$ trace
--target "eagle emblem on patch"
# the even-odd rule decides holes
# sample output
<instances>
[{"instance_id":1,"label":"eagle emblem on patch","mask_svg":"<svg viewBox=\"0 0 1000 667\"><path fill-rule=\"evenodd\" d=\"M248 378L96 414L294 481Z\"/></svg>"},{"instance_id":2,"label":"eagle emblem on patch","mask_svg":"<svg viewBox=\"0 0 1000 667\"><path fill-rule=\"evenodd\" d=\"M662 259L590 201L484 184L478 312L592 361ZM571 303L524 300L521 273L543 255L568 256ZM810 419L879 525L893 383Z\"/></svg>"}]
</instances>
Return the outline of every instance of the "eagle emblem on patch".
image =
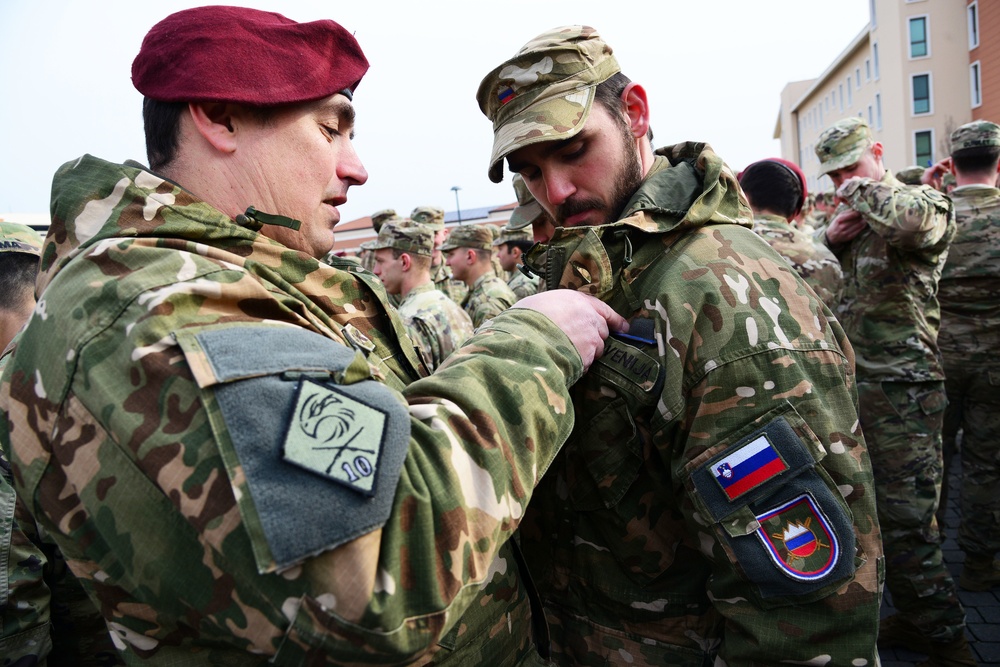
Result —
<instances>
[{"instance_id":1,"label":"eagle emblem on patch","mask_svg":"<svg viewBox=\"0 0 1000 667\"><path fill-rule=\"evenodd\" d=\"M772 560L784 574L796 580L807 581L820 580L834 570L839 558L840 546L835 532L817 504L809 494L803 494L781 505L756 516L760 526L756 532Z\"/></svg>"},{"instance_id":2,"label":"eagle emblem on patch","mask_svg":"<svg viewBox=\"0 0 1000 667\"><path fill-rule=\"evenodd\" d=\"M368 496L374 496L375 480L382 448L387 419L386 412L361 402L336 388L310 380L302 380L299 385L294 409L287 427L284 445L284 460L345 485Z\"/></svg>"}]
</instances>

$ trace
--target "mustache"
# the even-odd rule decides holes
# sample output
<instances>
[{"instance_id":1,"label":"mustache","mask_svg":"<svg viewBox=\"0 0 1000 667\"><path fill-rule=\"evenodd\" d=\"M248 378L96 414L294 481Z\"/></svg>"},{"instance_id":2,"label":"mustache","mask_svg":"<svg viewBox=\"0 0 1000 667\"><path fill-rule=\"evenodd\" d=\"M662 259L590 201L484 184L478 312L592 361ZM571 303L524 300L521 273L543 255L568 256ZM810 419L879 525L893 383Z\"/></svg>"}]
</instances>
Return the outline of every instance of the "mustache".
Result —
<instances>
[{"instance_id":1,"label":"mustache","mask_svg":"<svg viewBox=\"0 0 1000 667\"><path fill-rule=\"evenodd\" d=\"M555 218L558 226L564 226L565 220L570 217L579 213L594 209L603 210L604 206L603 202L599 199L595 198L583 198L579 199L570 199L557 206L555 210Z\"/></svg>"}]
</instances>

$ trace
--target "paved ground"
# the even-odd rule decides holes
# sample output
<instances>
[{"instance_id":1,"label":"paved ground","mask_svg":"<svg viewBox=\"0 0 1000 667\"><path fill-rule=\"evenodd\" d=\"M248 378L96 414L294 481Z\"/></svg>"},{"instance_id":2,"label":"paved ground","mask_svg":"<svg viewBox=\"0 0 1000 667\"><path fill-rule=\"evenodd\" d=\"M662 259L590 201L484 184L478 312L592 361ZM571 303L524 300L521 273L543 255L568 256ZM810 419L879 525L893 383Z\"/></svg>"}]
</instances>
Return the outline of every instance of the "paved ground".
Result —
<instances>
[{"instance_id":1,"label":"paved ground","mask_svg":"<svg viewBox=\"0 0 1000 667\"><path fill-rule=\"evenodd\" d=\"M973 650L982 666L1000 667L1000 587L988 592L970 592L959 589L959 595L967 613L967 637ZM957 583L964 556L956 543L957 529L960 517L958 494L960 483L957 473L962 465L957 455L952 465L946 533L947 538L943 546L944 558ZM880 652L883 667L905 667L919 663L926 656L903 650L894 649ZM883 618L893 612L890 594L886 590L882 611Z\"/></svg>"}]
</instances>

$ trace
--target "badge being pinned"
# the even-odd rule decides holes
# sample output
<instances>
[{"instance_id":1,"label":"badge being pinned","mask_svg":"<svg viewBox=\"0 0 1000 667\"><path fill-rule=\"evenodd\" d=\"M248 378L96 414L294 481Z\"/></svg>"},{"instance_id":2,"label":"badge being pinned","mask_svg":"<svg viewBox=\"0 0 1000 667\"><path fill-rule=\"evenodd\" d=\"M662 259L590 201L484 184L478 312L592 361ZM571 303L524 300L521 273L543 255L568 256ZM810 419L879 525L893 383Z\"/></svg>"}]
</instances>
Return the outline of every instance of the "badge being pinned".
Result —
<instances>
[{"instance_id":1,"label":"badge being pinned","mask_svg":"<svg viewBox=\"0 0 1000 667\"><path fill-rule=\"evenodd\" d=\"M774 562L785 575L801 581L814 581L822 578L833 570L838 560L839 548L836 533L811 496L804 494L784 504L756 517L761 526L756 532Z\"/></svg>"},{"instance_id":2,"label":"badge being pinned","mask_svg":"<svg viewBox=\"0 0 1000 667\"><path fill-rule=\"evenodd\" d=\"M764 483L788 469L788 466L765 435L761 435L728 454L712 465L712 474L731 501Z\"/></svg>"},{"instance_id":3,"label":"badge being pinned","mask_svg":"<svg viewBox=\"0 0 1000 667\"><path fill-rule=\"evenodd\" d=\"M284 445L284 457L287 461L345 485L368 496L374 496L375 480L382 448L387 416L383 411L358 401L345 392L311 380L302 380L300 384L292 418L287 427Z\"/></svg>"}]
</instances>

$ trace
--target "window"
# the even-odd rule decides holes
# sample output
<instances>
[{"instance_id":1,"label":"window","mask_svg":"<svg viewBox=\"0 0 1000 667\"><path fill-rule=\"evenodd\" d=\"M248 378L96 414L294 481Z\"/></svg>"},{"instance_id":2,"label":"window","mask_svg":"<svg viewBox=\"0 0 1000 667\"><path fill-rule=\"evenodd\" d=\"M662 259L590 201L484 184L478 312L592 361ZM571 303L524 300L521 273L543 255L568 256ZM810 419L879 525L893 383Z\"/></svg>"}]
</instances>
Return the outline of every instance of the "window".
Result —
<instances>
[{"instance_id":1,"label":"window","mask_svg":"<svg viewBox=\"0 0 1000 667\"><path fill-rule=\"evenodd\" d=\"M871 81L871 63L870 59L866 59L865 62L866 81Z\"/></svg>"},{"instance_id":2,"label":"window","mask_svg":"<svg viewBox=\"0 0 1000 667\"><path fill-rule=\"evenodd\" d=\"M876 114L876 118L875 129L880 130L882 129L882 111L880 95L879 93L876 93L875 98Z\"/></svg>"},{"instance_id":3,"label":"window","mask_svg":"<svg viewBox=\"0 0 1000 667\"><path fill-rule=\"evenodd\" d=\"M981 74L980 61L976 61L970 65L970 82L971 106L975 108L982 105Z\"/></svg>"},{"instance_id":4,"label":"window","mask_svg":"<svg viewBox=\"0 0 1000 667\"><path fill-rule=\"evenodd\" d=\"M979 46L979 29L978 2L974 0L967 7L968 30L969 50L973 49Z\"/></svg>"},{"instance_id":5,"label":"window","mask_svg":"<svg viewBox=\"0 0 1000 667\"><path fill-rule=\"evenodd\" d=\"M859 90L861 86L861 71L860 67L857 67L855 73L855 88L856 86Z\"/></svg>"},{"instance_id":6,"label":"window","mask_svg":"<svg viewBox=\"0 0 1000 667\"><path fill-rule=\"evenodd\" d=\"M917 58L929 56L928 21L927 16L914 17L909 19L909 46L910 58Z\"/></svg>"},{"instance_id":7,"label":"window","mask_svg":"<svg viewBox=\"0 0 1000 667\"><path fill-rule=\"evenodd\" d=\"M877 27L876 6L876 0L869 0L870 22L872 30Z\"/></svg>"},{"instance_id":8,"label":"window","mask_svg":"<svg viewBox=\"0 0 1000 667\"><path fill-rule=\"evenodd\" d=\"M931 130L915 132L914 136L915 156L915 160L914 164L926 167L933 165L933 134Z\"/></svg>"},{"instance_id":9,"label":"window","mask_svg":"<svg viewBox=\"0 0 1000 667\"><path fill-rule=\"evenodd\" d=\"M920 74L912 76L911 81L911 86L913 105L913 114L916 115L931 113L931 83L929 74Z\"/></svg>"},{"instance_id":10,"label":"window","mask_svg":"<svg viewBox=\"0 0 1000 667\"><path fill-rule=\"evenodd\" d=\"M879 72L879 59L878 44L873 42L872 49L874 68L874 76L875 80L878 80L880 75Z\"/></svg>"},{"instance_id":11,"label":"window","mask_svg":"<svg viewBox=\"0 0 1000 667\"><path fill-rule=\"evenodd\" d=\"M843 112L844 110L844 88L842 83L839 86L839 97L838 95L840 111Z\"/></svg>"},{"instance_id":12,"label":"window","mask_svg":"<svg viewBox=\"0 0 1000 667\"><path fill-rule=\"evenodd\" d=\"M868 123L870 127L874 127L873 110L873 109L872 105L868 105L867 109L868 113Z\"/></svg>"},{"instance_id":13,"label":"window","mask_svg":"<svg viewBox=\"0 0 1000 667\"><path fill-rule=\"evenodd\" d=\"M852 79L849 75L846 80L847 92L847 105L852 107L853 103Z\"/></svg>"}]
</instances>

